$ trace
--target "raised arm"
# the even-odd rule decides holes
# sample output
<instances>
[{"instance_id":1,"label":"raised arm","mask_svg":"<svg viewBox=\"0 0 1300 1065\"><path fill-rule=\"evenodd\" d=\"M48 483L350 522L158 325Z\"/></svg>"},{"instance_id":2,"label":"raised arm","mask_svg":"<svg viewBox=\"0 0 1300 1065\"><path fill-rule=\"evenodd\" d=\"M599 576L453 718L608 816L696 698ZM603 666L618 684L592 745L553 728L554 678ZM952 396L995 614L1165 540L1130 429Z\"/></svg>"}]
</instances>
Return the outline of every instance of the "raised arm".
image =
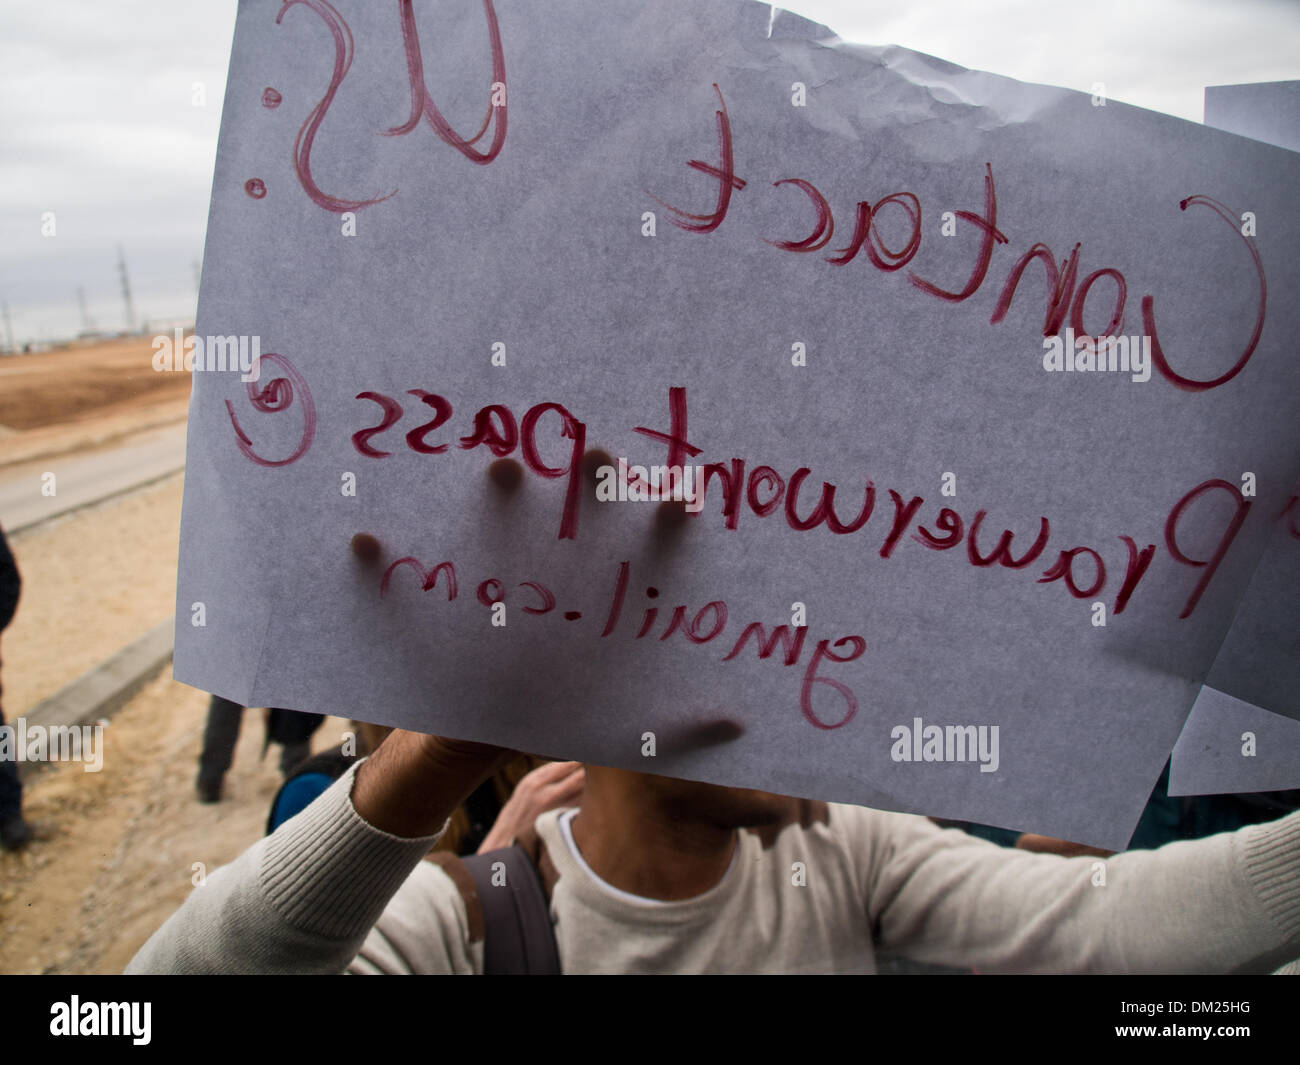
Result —
<instances>
[{"instance_id":1,"label":"raised arm","mask_svg":"<svg viewBox=\"0 0 1300 1065\"><path fill-rule=\"evenodd\" d=\"M400 731L393 732L371 757L349 771L311 805L195 888L183 906L147 941L128 966L127 973L341 973L353 961L372 926L437 838L455 806L514 754L500 748Z\"/></svg>"}]
</instances>

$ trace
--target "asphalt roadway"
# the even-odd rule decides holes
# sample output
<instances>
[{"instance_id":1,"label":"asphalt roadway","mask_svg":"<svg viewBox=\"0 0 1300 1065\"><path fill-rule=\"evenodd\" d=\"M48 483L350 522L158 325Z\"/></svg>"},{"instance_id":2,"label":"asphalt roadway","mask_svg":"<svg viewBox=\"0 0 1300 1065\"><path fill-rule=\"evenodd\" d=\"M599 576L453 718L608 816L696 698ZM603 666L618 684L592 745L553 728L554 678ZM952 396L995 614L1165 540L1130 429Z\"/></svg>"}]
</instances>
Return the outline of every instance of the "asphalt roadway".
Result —
<instances>
[{"instance_id":1,"label":"asphalt roadway","mask_svg":"<svg viewBox=\"0 0 1300 1065\"><path fill-rule=\"evenodd\" d=\"M76 453L14 465L0 470L0 526L9 534L21 532L57 516L133 490L185 469L186 424L182 421L176 424L157 427L136 433L111 446L84 453Z\"/></svg>"}]
</instances>

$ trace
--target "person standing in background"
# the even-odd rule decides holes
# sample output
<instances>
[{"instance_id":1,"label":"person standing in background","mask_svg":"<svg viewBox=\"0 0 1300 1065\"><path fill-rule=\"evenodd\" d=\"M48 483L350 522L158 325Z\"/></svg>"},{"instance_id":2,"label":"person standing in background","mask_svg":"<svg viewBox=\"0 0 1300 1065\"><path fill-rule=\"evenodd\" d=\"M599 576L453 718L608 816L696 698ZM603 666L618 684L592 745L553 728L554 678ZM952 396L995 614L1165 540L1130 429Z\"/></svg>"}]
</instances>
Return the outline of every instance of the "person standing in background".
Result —
<instances>
[{"instance_id":1,"label":"person standing in background","mask_svg":"<svg viewBox=\"0 0 1300 1065\"><path fill-rule=\"evenodd\" d=\"M199 801L206 804L220 802L222 795L224 778L232 763L245 708L239 704L213 694L211 698L195 787ZM280 771L286 778L303 761L311 755L310 737L324 721L324 715L277 708L268 710L263 754L272 741L281 745Z\"/></svg>"},{"instance_id":2,"label":"person standing in background","mask_svg":"<svg viewBox=\"0 0 1300 1065\"><path fill-rule=\"evenodd\" d=\"M23 818L21 809L22 789L16 761L0 760L0 845L6 850L19 850L31 840L31 830ZM21 580L17 566L1 528L0 531L0 637L15 614L21 589ZM0 727L4 727L3 705L0 701ZM4 692L0 686L0 698Z\"/></svg>"}]
</instances>

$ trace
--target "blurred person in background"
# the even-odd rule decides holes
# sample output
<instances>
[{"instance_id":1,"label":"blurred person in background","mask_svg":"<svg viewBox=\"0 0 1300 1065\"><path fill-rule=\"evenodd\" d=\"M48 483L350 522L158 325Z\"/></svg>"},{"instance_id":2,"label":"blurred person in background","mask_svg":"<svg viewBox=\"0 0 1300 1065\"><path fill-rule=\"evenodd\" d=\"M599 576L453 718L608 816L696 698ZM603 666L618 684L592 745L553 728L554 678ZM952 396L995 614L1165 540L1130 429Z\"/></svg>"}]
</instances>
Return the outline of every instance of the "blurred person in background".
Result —
<instances>
[{"instance_id":1,"label":"blurred person in background","mask_svg":"<svg viewBox=\"0 0 1300 1065\"><path fill-rule=\"evenodd\" d=\"M0 845L6 850L19 850L31 840L31 830L23 818L21 809L22 789L16 760L0 760ZM15 614L20 594L21 580L13 555L9 548L2 529L0 529L0 637ZM2 706L0 702L0 728L5 724ZM0 686L0 697L4 694Z\"/></svg>"},{"instance_id":2,"label":"blurred person in background","mask_svg":"<svg viewBox=\"0 0 1300 1065\"><path fill-rule=\"evenodd\" d=\"M196 783L197 796L201 803L215 803L221 801L224 778L232 763L245 707L213 694L210 703ZM311 737L324 721L324 715L277 708L267 710L266 730L263 751L274 741L281 745L280 771L287 779L297 766L311 756Z\"/></svg>"}]
</instances>

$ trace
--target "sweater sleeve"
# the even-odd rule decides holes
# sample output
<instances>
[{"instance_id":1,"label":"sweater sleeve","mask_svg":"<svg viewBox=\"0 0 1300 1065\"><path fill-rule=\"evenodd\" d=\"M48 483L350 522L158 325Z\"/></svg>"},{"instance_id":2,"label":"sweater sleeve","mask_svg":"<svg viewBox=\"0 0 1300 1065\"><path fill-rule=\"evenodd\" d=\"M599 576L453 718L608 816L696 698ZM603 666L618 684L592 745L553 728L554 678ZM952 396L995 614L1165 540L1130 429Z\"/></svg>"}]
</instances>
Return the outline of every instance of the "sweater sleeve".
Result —
<instances>
[{"instance_id":1,"label":"sweater sleeve","mask_svg":"<svg viewBox=\"0 0 1300 1065\"><path fill-rule=\"evenodd\" d=\"M867 908L881 946L918 960L994 972L1267 972L1300 955L1300 811L1280 820L1198 840L1172 843L1155 850L1125 852L1106 859L1059 856L1002 848L955 829L940 829L919 816L874 813L882 822L867 827L868 837L854 841L870 855L864 874Z\"/></svg>"},{"instance_id":2,"label":"sweater sleeve","mask_svg":"<svg viewBox=\"0 0 1300 1065\"><path fill-rule=\"evenodd\" d=\"M368 825L351 804L351 788L359 761L304 810L255 844L232 863L211 873L169 920L145 943L127 967L126 973L342 973L348 968L380 915L440 835L405 840Z\"/></svg>"}]
</instances>

